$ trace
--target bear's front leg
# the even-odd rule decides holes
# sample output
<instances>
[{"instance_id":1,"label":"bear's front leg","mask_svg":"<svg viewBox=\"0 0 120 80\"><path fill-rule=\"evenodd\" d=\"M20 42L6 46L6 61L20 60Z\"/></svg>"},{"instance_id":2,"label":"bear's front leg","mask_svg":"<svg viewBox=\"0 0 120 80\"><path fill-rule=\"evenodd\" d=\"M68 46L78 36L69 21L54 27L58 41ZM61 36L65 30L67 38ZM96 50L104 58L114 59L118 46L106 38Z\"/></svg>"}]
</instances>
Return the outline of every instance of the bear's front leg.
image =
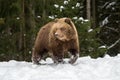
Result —
<instances>
[{"instance_id":1,"label":"bear's front leg","mask_svg":"<svg viewBox=\"0 0 120 80\"><path fill-rule=\"evenodd\" d=\"M36 64L40 64L39 61L41 60L41 56L33 49L32 56L32 63Z\"/></svg>"},{"instance_id":2,"label":"bear's front leg","mask_svg":"<svg viewBox=\"0 0 120 80\"><path fill-rule=\"evenodd\" d=\"M58 53L53 53L52 60L53 58L54 63L58 64L59 63L65 63L63 59L64 56L62 52L56 52Z\"/></svg>"},{"instance_id":3,"label":"bear's front leg","mask_svg":"<svg viewBox=\"0 0 120 80\"><path fill-rule=\"evenodd\" d=\"M79 57L79 53L76 51L78 50L72 49L70 51L70 58L69 63L72 64L76 62L76 61Z\"/></svg>"},{"instance_id":4,"label":"bear's front leg","mask_svg":"<svg viewBox=\"0 0 120 80\"><path fill-rule=\"evenodd\" d=\"M40 57L36 56L38 57L32 57L32 63L36 64L40 64L39 61L40 61Z\"/></svg>"}]
</instances>

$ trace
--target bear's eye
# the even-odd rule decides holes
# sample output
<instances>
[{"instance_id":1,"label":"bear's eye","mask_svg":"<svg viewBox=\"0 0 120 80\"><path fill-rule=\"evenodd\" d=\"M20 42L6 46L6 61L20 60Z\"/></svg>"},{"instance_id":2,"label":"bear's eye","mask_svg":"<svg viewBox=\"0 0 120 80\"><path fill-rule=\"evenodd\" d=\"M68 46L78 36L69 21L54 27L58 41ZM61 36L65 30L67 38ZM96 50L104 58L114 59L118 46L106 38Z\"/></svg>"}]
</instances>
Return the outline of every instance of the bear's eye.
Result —
<instances>
[{"instance_id":1,"label":"bear's eye","mask_svg":"<svg viewBox=\"0 0 120 80\"><path fill-rule=\"evenodd\" d=\"M61 31L64 31L66 29L64 28L60 28Z\"/></svg>"}]
</instances>

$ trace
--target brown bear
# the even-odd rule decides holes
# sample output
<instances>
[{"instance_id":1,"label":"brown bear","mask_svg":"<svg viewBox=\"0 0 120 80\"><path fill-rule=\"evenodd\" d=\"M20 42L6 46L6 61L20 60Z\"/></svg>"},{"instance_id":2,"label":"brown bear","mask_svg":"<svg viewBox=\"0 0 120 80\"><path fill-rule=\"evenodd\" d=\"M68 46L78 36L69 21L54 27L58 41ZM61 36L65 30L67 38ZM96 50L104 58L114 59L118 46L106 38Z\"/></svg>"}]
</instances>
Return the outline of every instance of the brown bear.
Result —
<instances>
[{"instance_id":1,"label":"brown bear","mask_svg":"<svg viewBox=\"0 0 120 80\"><path fill-rule=\"evenodd\" d=\"M73 23L70 18L62 18L58 19L54 20L56 21L50 22L41 28L39 32L38 33L35 43L32 54L32 59L33 63L38 64L41 59L43 59L43 57L47 52L50 55L54 62L55 63L64 62L63 59L65 54L69 53L71 55L71 59L70 59L69 63L73 64L75 61L76 63L76 61L79 56L79 44L77 31L74 24Z\"/></svg>"}]
</instances>

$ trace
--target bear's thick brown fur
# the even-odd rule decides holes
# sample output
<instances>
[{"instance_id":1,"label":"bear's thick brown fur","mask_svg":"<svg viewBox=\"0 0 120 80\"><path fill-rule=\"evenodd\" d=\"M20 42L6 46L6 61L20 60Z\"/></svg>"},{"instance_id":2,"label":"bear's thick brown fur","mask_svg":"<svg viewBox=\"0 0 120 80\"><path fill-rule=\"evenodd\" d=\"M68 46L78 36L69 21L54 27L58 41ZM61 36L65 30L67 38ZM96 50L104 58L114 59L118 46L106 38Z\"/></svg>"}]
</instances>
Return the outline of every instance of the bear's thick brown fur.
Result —
<instances>
[{"instance_id":1,"label":"bear's thick brown fur","mask_svg":"<svg viewBox=\"0 0 120 80\"><path fill-rule=\"evenodd\" d=\"M75 26L71 20L72 19L66 18L62 18L58 19L54 20L56 21L50 22L41 28L39 32L38 33L34 46L32 54L32 59L33 63L34 63L38 64L39 62L46 53L48 53L52 58L55 63L63 62L64 55L67 53L69 53L71 55L71 59L70 59L69 63L73 64L77 59L79 56L79 44L77 31L75 27Z\"/></svg>"}]
</instances>

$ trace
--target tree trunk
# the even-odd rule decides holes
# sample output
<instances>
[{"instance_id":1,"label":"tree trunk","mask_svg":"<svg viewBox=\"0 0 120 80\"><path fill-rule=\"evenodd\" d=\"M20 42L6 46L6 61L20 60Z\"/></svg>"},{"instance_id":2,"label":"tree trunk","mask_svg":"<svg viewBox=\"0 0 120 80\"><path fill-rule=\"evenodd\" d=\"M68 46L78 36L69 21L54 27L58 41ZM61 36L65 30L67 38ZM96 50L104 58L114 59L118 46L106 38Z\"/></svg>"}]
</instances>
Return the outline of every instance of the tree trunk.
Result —
<instances>
[{"instance_id":1,"label":"tree trunk","mask_svg":"<svg viewBox=\"0 0 120 80\"><path fill-rule=\"evenodd\" d=\"M30 0L30 2L25 2L29 5L26 6L27 11L28 10L25 14L27 15L25 15L26 25L27 29L30 29L25 31L28 31L26 32L30 34L28 36L27 39L27 53L32 50L33 44L34 44L35 36L35 21L34 16L35 18L34 4L34 0ZM26 56L26 59L28 60L31 58L28 58L32 55L28 56Z\"/></svg>"},{"instance_id":2,"label":"tree trunk","mask_svg":"<svg viewBox=\"0 0 120 80\"><path fill-rule=\"evenodd\" d=\"M87 0L86 2L87 6L87 19L89 19L90 21L91 15L91 0Z\"/></svg>"},{"instance_id":3,"label":"tree trunk","mask_svg":"<svg viewBox=\"0 0 120 80\"><path fill-rule=\"evenodd\" d=\"M46 6L46 0L43 0L43 8L42 19L43 25L45 23L46 15L46 8L45 10Z\"/></svg>"},{"instance_id":4,"label":"tree trunk","mask_svg":"<svg viewBox=\"0 0 120 80\"><path fill-rule=\"evenodd\" d=\"M96 28L98 26L97 21L97 0L92 0L92 14L91 12L92 16L92 20L91 18L92 22L92 28Z\"/></svg>"},{"instance_id":5,"label":"tree trunk","mask_svg":"<svg viewBox=\"0 0 120 80\"><path fill-rule=\"evenodd\" d=\"M30 24L31 30L31 34L32 32L31 37L31 44L32 42L31 46L33 46L34 41L35 37L35 33L34 35L35 31L35 25L36 27L35 22L35 18L34 20L35 15L34 6L33 7L34 3L33 4L34 0L31 0L29 8L30 12L30 22L31 26Z\"/></svg>"},{"instance_id":6,"label":"tree trunk","mask_svg":"<svg viewBox=\"0 0 120 80\"><path fill-rule=\"evenodd\" d=\"M26 37L25 28L25 19L24 6L24 0L22 0L21 3L21 11L22 9L20 17L21 19L20 32L20 38L19 49L21 53L22 57L22 59L24 59L26 51L26 42L25 35Z\"/></svg>"}]
</instances>

